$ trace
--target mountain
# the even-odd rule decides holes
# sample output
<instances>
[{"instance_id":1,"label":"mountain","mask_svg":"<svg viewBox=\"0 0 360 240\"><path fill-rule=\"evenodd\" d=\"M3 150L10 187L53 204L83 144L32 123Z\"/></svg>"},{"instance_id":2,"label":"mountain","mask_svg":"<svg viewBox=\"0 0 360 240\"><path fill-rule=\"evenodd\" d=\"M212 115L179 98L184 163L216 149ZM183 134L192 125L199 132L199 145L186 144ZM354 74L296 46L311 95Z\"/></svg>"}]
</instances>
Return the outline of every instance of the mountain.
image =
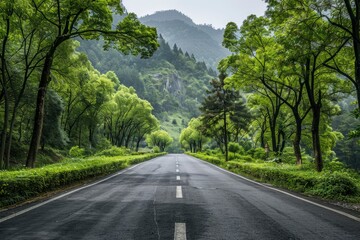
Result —
<instances>
[{"instance_id":1,"label":"mountain","mask_svg":"<svg viewBox=\"0 0 360 240\"><path fill-rule=\"evenodd\" d=\"M141 98L149 101L154 108L154 113L161 122L161 126L175 139L171 151L180 151L180 145L178 140L181 129L186 127L188 122L193 117L200 115L199 108L205 96L211 79L218 75L215 71L218 61L228 55L227 50L221 46L224 29L215 29L210 25L197 25L190 18L175 10L159 12L140 18L144 24L156 27L158 31L160 47L149 60L131 56L126 56L113 49L103 51L103 43L99 41L84 41L79 38L80 44L79 51L85 52L95 68L102 73L114 71L119 78L121 83L128 87L133 87ZM114 24L122 18L118 16L114 16Z\"/></svg>"},{"instance_id":2,"label":"mountain","mask_svg":"<svg viewBox=\"0 0 360 240\"><path fill-rule=\"evenodd\" d=\"M207 67L205 63L197 60L194 56L187 53L176 47L172 48L161 36L159 39L160 47L149 60L131 56L126 56L113 49L106 51L103 50L101 41L84 41L80 40L80 46L78 50L86 53L93 66L102 73L110 71L114 71L119 78L121 83L128 87L133 87L136 91L138 96L149 101L154 108L154 113L161 122L162 128L169 132L174 139L174 142L171 151L180 151L180 145L178 140L181 129L185 127L190 119L199 115L199 107L205 96L211 79L216 77L216 72Z\"/></svg>"},{"instance_id":3,"label":"mountain","mask_svg":"<svg viewBox=\"0 0 360 240\"><path fill-rule=\"evenodd\" d=\"M161 34L164 39L172 46L176 44L180 48L184 51L194 55L199 61L203 61L210 67L216 70L218 61L230 54L222 45L222 41L224 29L215 29L210 25L197 25L187 16L175 10L169 10L167 11L160 11L150 15L140 18L140 21L147 25L152 26L157 28L158 34Z\"/></svg>"}]
</instances>

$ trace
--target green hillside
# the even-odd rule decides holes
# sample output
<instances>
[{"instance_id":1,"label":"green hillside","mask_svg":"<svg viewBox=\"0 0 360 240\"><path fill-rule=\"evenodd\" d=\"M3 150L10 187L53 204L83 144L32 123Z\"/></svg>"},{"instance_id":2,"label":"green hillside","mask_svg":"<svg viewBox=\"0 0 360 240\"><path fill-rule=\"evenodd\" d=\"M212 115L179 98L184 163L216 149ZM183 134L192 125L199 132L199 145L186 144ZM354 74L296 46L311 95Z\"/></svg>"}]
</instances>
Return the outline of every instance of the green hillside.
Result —
<instances>
[{"instance_id":1,"label":"green hillside","mask_svg":"<svg viewBox=\"0 0 360 240\"><path fill-rule=\"evenodd\" d=\"M160 119L162 128L169 132L174 139L173 150L177 151L181 148L178 144L179 133L179 129L185 127L190 118L200 115L199 106L205 96L210 80L217 75L212 69L208 68L204 62L200 62L195 59L194 55L190 54L175 46L171 48L160 35L159 41L160 46L151 59L144 59L123 55L114 50L106 51L102 50L102 43L93 41L82 41L79 50L85 52L96 69L103 73L111 70L115 72L119 78L121 83L125 85L134 87L139 97L143 98L149 101L154 108L154 113L158 119ZM175 118L177 124L172 124Z\"/></svg>"},{"instance_id":2,"label":"green hillside","mask_svg":"<svg viewBox=\"0 0 360 240\"><path fill-rule=\"evenodd\" d=\"M149 26L156 27L159 34L161 34L168 43L172 46L176 44L184 50L195 55L195 57L200 61L204 61L209 66L216 70L219 60L229 55L229 51L222 46L222 41L224 29L215 29L210 25L196 25L190 18L175 10L170 10L168 11L162 11L140 18L140 21Z\"/></svg>"}]
</instances>

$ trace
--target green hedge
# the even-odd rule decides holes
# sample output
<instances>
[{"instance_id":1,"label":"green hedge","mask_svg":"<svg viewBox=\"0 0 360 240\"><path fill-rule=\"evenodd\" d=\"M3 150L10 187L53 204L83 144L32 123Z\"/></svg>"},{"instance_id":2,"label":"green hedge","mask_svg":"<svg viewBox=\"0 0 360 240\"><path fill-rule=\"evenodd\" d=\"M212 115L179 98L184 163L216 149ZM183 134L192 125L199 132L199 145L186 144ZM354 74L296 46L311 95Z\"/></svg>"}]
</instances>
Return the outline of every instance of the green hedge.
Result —
<instances>
[{"instance_id":1,"label":"green hedge","mask_svg":"<svg viewBox=\"0 0 360 240\"><path fill-rule=\"evenodd\" d=\"M61 163L49 165L41 168L20 170L16 171L0 171L0 207L2 207L20 202L45 192L83 180L102 175L113 173L125 168L130 165L142 162L164 154L162 153L158 154L150 154L114 157L96 157L84 159L74 159L65 161Z\"/></svg>"},{"instance_id":2,"label":"green hedge","mask_svg":"<svg viewBox=\"0 0 360 240\"><path fill-rule=\"evenodd\" d=\"M217 165L235 173L242 174L263 182L271 183L276 186L299 192L305 193L310 195L319 196L323 198L335 200L343 200L355 202L360 202L359 186L360 176L351 175L346 172L337 171L331 172L325 172L319 173L313 170L305 170L293 165L270 163L263 162L259 163L240 161L230 161L226 162L217 158L200 154L192 154L188 154L193 156Z\"/></svg>"}]
</instances>

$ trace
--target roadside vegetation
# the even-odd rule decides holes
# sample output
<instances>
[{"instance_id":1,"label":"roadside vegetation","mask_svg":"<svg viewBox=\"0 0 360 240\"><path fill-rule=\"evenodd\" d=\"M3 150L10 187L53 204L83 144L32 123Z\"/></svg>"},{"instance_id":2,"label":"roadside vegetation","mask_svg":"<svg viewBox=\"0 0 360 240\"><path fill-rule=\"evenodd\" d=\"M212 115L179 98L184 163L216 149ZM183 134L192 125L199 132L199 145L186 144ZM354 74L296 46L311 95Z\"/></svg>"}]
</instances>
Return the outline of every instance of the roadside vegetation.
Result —
<instances>
[{"instance_id":1,"label":"roadside vegetation","mask_svg":"<svg viewBox=\"0 0 360 240\"><path fill-rule=\"evenodd\" d=\"M35 197L43 193L63 188L84 180L89 180L113 173L125 168L133 164L136 164L164 154L165 153L136 153L130 154L127 149L113 148L100 152L95 156L87 157L83 158L79 148L73 148L72 154L78 157L67 158L58 163L44 166L40 168L27 169L27 168L17 170L0 172L0 208L21 202L33 197Z\"/></svg>"},{"instance_id":2,"label":"roadside vegetation","mask_svg":"<svg viewBox=\"0 0 360 240\"><path fill-rule=\"evenodd\" d=\"M201 114L190 120L187 127L182 130L179 141L184 150L195 156L237 173L284 188L328 199L360 203L359 189L360 185L359 164L360 108L359 33L360 29L358 24L360 6L349 1L331 1L295 0L275 1L269 0L267 10L264 16L249 15L240 27L234 22L228 23L224 32L223 44L232 54L221 60L218 66L219 76L211 81L211 85L200 108Z\"/></svg>"},{"instance_id":3,"label":"roadside vegetation","mask_svg":"<svg viewBox=\"0 0 360 240\"><path fill-rule=\"evenodd\" d=\"M293 161L289 162L285 159L280 162L268 159L266 159L262 149L256 149L255 151L251 150L246 153L238 154L240 153L230 154L230 161L225 161L224 155L216 151L209 151L194 153L187 153L190 155L201 159L216 165L235 173L245 176L260 182L269 183L275 186L312 196L320 197L325 199L355 203L360 203L360 174L352 169L348 168L342 163L337 161L329 163L321 173L316 172L314 168L314 162L306 161L300 166L296 166Z\"/></svg>"}]
</instances>

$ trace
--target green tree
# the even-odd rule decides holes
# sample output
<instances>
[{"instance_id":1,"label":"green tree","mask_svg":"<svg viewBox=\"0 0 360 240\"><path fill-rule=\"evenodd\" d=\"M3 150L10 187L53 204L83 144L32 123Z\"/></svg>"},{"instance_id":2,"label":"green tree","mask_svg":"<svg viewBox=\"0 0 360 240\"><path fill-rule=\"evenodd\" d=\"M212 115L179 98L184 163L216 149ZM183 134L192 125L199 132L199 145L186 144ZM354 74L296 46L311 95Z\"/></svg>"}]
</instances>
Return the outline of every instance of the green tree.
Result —
<instances>
[{"instance_id":1,"label":"green tree","mask_svg":"<svg viewBox=\"0 0 360 240\"><path fill-rule=\"evenodd\" d=\"M225 156L226 162L228 159L228 152L229 130L228 126L229 124L229 119L230 115L234 113L236 109L236 105L241 105L239 92L229 88L225 89L225 82L226 74L221 73L218 79L212 79L211 84L212 88L207 92L208 94L201 106L200 109L202 113L202 120L205 131L209 136L217 136L219 146L223 145L223 149ZM218 127L220 131L214 130ZM221 136L217 135L221 131Z\"/></svg>"},{"instance_id":2,"label":"green tree","mask_svg":"<svg viewBox=\"0 0 360 240\"><path fill-rule=\"evenodd\" d=\"M142 25L137 19L135 14L128 14L122 21L118 23L115 29L112 26L112 14L124 14L119 0L103 1L89 1L57 0L54 5L52 1L48 0L46 1L32 1L30 7L34 10L38 23L37 27L47 30L48 34L46 56L43 64L42 71L39 83L34 122L34 127L26 164L29 167L33 167L35 162L43 126L45 96L47 88L51 80L51 70L53 65L55 53L61 45L73 38L80 37L87 39L97 39L101 36L105 39L105 48L113 47L126 54L130 53L135 55L139 54L143 57L149 57L158 47L156 30Z\"/></svg>"},{"instance_id":3,"label":"green tree","mask_svg":"<svg viewBox=\"0 0 360 240\"><path fill-rule=\"evenodd\" d=\"M159 130L153 132L146 137L146 141L150 147L154 147L155 146L159 147L161 152L164 152L167 147L173 142L173 140L167 132L163 130Z\"/></svg>"},{"instance_id":4,"label":"green tree","mask_svg":"<svg viewBox=\"0 0 360 240\"><path fill-rule=\"evenodd\" d=\"M357 97L358 111L360 111L360 3L356 0L322 0L320 1L311 1L308 6L316 11L322 18L326 19L328 23L336 28L342 35L345 43L342 47L342 51L343 57L336 56L324 65L340 74L346 79L353 84ZM317 31L314 28L313 31Z\"/></svg>"},{"instance_id":5,"label":"green tree","mask_svg":"<svg viewBox=\"0 0 360 240\"><path fill-rule=\"evenodd\" d=\"M142 141L145 135L158 128L159 126L158 120L152 115L153 108L149 102L139 98L133 87L128 88L122 85L118 89L118 90L110 101L106 103L101 113L104 124L105 131L104 132L107 137L113 145L120 146L130 147L130 145L135 144L135 149L137 150L141 141Z\"/></svg>"},{"instance_id":6,"label":"green tree","mask_svg":"<svg viewBox=\"0 0 360 240\"><path fill-rule=\"evenodd\" d=\"M343 38L334 28L309 7L310 1L305 0L300 2L285 1L279 5L279 3L270 1L268 14L272 17L277 26L277 31L282 34L283 41L291 50L287 52L288 55L298 67L300 76L304 82L306 93L312 116L312 126L311 130L312 138L313 150L317 171L322 171L323 167L323 160L321 148L320 125L322 107L330 92L333 92L338 87L342 86L336 83L339 79L333 71L326 71L325 66L335 58L346 44L348 40ZM286 15L282 14L286 9ZM331 38L331 43L327 40Z\"/></svg>"},{"instance_id":7,"label":"green tree","mask_svg":"<svg viewBox=\"0 0 360 240\"><path fill-rule=\"evenodd\" d=\"M203 146L206 142L208 140L204 135L201 130L202 123L201 118L192 118L188 124L188 127L181 130L180 137L179 141L183 148L188 149L192 152L202 151Z\"/></svg>"},{"instance_id":8,"label":"green tree","mask_svg":"<svg viewBox=\"0 0 360 240\"><path fill-rule=\"evenodd\" d=\"M236 69L235 74L229 79L228 83L240 87L247 87L252 86L252 89L272 103L267 110L267 119L269 122L273 151L280 152L284 145L280 148L277 139L277 133L285 134L281 129L277 129L277 119L284 104L291 109L295 122L296 128L293 144L294 152L297 160L297 164L301 164L302 160L300 148L302 127L303 122L311 108L305 106L303 94L305 86L305 82L293 71L294 65L291 61L287 59L284 53L289 46L282 46L276 35L272 32L269 19L262 17L257 17L251 14L244 22L239 30L235 23L228 23L225 33L223 44L236 54L241 58L241 64L234 63L230 56L228 59L223 60L222 65L226 67L227 64Z\"/></svg>"}]
</instances>

